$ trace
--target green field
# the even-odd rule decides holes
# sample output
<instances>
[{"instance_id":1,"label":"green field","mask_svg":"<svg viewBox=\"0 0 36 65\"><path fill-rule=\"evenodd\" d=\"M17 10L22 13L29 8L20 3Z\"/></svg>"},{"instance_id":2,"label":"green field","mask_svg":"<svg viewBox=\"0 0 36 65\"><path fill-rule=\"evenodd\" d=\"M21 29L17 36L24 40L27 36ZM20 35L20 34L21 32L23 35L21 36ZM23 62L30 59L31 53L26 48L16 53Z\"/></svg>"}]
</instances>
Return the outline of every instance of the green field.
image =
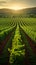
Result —
<instances>
[{"instance_id":1,"label":"green field","mask_svg":"<svg viewBox=\"0 0 36 65\"><path fill-rule=\"evenodd\" d=\"M9 65L28 65L29 62L29 65L36 65L36 18L28 18L18 17L14 17L12 18L0 18L0 65L4 65L2 64L6 65L4 64Z\"/></svg>"}]
</instances>

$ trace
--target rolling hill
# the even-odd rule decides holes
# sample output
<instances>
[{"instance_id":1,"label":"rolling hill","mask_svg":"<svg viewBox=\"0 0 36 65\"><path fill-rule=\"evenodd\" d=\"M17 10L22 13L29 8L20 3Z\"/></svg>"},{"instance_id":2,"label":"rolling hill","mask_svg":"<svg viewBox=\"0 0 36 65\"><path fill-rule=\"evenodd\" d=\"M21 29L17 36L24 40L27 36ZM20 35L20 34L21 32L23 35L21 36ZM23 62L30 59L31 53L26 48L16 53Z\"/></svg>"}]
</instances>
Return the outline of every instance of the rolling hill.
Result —
<instances>
[{"instance_id":1,"label":"rolling hill","mask_svg":"<svg viewBox=\"0 0 36 65\"><path fill-rule=\"evenodd\" d=\"M36 17L36 7L32 7L34 8L28 8L15 11L16 10L6 9L0 9L0 17L10 17L17 16L28 17Z\"/></svg>"}]
</instances>

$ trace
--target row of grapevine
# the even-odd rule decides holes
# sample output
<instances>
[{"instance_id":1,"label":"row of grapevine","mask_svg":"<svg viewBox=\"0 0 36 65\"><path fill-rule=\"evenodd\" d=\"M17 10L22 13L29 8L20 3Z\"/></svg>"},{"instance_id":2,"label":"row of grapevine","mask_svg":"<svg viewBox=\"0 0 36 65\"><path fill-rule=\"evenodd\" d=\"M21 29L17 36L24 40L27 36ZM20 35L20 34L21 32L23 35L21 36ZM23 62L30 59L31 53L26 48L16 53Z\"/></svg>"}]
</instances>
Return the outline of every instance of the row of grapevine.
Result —
<instances>
[{"instance_id":1,"label":"row of grapevine","mask_svg":"<svg viewBox=\"0 0 36 65\"><path fill-rule=\"evenodd\" d=\"M6 62L8 62L9 53L8 50L8 46L10 49L11 45L11 39L13 39L14 34L16 26L15 21L14 23L11 19L7 18L0 18L0 57L1 61L0 59L0 64L2 64Z\"/></svg>"},{"instance_id":2,"label":"row of grapevine","mask_svg":"<svg viewBox=\"0 0 36 65\"><path fill-rule=\"evenodd\" d=\"M26 61L25 61L27 65L28 65L29 62L29 65L34 65L35 64L36 65L36 56L33 52L33 49L31 48L29 40L27 40L27 38L26 34L23 29L24 28L20 27L21 35L22 41L23 39L23 45L25 42L25 57ZM33 45L32 42L31 44Z\"/></svg>"},{"instance_id":3,"label":"row of grapevine","mask_svg":"<svg viewBox=\"0 0 36 65\"><path fill-rule=\"evenodd\" d=\"M28 19L23 19L22 18L23 22L21 20L21 26L23 29L27 34L30 38L36 42L36 19L32 18L34 19L32 19L26 18Z\"/></svg>"},{"instance_id":4,"label":"row of grapevine","mask_svg":"<svg viewBox=\"0 0 36 65\"><path fill-rule=\"evenodd\" d=\"M16 26L13 27L13 29L11 30L11 34L9 33L9 35L7 36L7 38L5 38L4 42L3 41L1 46L0 49L1 50L0 53L1 53L0 58L1 60L0 60L0 64L5 64L6 62L7 64L10 63L8 62L9 61L9 52L8 52L8 48L11 48L11 45L12 45L12 39L13 39L15 33ZM9 38L6 43L6 39ZM4 44L5 43L5 44ZM2 53L1 52L2 52Z\"/></svg>"},{"instance_id":5,"label":"row of grapevine","mask_svg":"<svg viewBox=\"0 0 36 65\"><path fill-rule=\"evenodd\" d=\"M14 37L12 41L12 45L11 49L8 48L9 53L10 51L10 56L9 60L10 64L15 65L24 65L25 61L24 62L25 58L25 44L22 44L21 36L20 33L18 23L16 28Z\"/></svg>"},{"instance_id":6,"label":"row of grapevine","mask_svg":"<svg viewBox=\"0 0 36 65\"><path fill-rule=\"evenodd\" d=\"M14 26L9 28L5 30L4 29L1 33L0 31L0 42L4 40L5 39L7 35L10 35L8 34L13 31L11 30L16 26Z\"/></svg>"}]
</instances>

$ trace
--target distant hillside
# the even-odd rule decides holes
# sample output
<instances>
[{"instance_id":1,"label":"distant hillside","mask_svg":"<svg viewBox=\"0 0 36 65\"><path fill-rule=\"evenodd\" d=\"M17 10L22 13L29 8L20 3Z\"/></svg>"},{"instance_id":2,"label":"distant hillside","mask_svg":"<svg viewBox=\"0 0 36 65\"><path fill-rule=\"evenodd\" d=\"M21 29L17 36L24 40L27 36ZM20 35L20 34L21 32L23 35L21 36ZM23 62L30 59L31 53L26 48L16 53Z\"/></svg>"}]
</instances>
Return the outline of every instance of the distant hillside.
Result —
<instances>
[{"instance_id":1,"label":"distant hillside","mask_svg":"<svg viewBox=\"0 0 36 65\"><path fill-rule=\"evenodd\" d=\"M7 9L0 9L0 17L10 17L12 13L13 10Z\"/></svg>"},{"instance_id":2,"label":"distant hillside","mask_svg":"<svg viewBox=\"0 0 36 65\"><path fill-rule=\"evenodd\" d=\"M23 9L23 15L26 17L36 17L36 6L35 8L31 8Z\"/></svg>"},{"instance_id":3,"label":"distant hillside","mask_svg":"<svg viewBox=\"0 0 36 65\"><path fill-rule=\"evenodd\" d=\"M15 11L16 10L6 9L0 9L0 17L12 17L15 16L13 17L18 16L22 17L20 16L25 17L36 17L36 7L32 8L28 8Z\"/></svg>"}]
</instances>

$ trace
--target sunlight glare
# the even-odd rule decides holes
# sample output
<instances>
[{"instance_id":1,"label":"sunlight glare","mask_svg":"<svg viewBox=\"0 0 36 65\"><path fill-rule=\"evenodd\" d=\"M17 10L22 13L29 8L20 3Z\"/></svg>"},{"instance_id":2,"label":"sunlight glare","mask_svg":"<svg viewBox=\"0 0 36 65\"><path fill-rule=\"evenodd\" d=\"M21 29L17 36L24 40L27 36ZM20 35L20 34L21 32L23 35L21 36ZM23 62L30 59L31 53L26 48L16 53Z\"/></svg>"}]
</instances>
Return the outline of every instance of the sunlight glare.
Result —
<instances>
[{"instance_id":1,"label":"sunlight glare","mask_svg":"<svg viewBox=\"0 0 36 65\"><path fill-rule=\"evenodd\" d=\"M19 10L23 8L20 6L12 6L14 7L10 7L10 9L17 10Z\"/></svg>"}]
</instances>

